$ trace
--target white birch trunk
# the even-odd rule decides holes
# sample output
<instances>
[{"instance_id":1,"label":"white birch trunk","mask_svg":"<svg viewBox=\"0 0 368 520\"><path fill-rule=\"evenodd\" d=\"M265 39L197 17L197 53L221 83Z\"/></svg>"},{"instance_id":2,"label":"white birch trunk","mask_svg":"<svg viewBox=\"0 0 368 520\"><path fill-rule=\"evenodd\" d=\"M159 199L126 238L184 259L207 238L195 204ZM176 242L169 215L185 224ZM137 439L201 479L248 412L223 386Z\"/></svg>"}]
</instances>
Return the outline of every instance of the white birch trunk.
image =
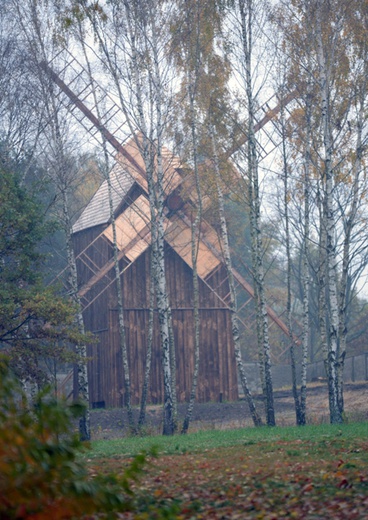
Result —
<instances>
[{"instance_id":1,"label":"white birch trunk","mask_svg":"<svg viewBox=\"0 0 368 520\"><path fill-rule=\"evenodd\" d=\"M282 149L283 165L284 202L283 214L285 225L285 240L286 258L287 264L286 268L287 282L286 320L286 324L288 329L289 334L292 384L292 390L294 402L297 426L301 424L301 405L298 392L297 383L297 366L295 350L296 346L292 330L292 314L291 307L292 301L291 288L292 262L290 236L289 207L288 209L289 195L289 167L287 158L286 145L285 114L284 107L281 106L280 114L281 124ZM281 95L282 99L284 96L283 91Z\"/></svg>"},{"instance_id":2,"label":"white birch trunk","mask_svg":"<svg viewBox=\"0 0 368 520\"><path fill-rule=\"evenodd\" d=\"M325 179L324 185L325 189L324 195L325 199L325 206L324 219L326 234L327 278L327 287L329 318L328 345L328 371L329 387L330 419L331 423L342 423L342 416L339 410L337 393L338 383L337 365L339 320L337 287L336 272L336 262L335 211L333 197L334 185L332 165L332 147L333 147L330 123L329 90L329 81L327 65L325 59L322 37L322 30L320 20L317 29L317 55L319 70L319 83L321 99L322 130L323 134L324 154L324 170L323 174Z\"/></svg>"},{"instance_id":3,"label":"white birch trunk","mask_svg":"<svg viewBox=\"0 0 368 520\"><path fill-rule=\"evenodd\" d=\"M194 331L194 366L190 396L188 405L181 432L182 434L186 434L188 431L193 412L196 396L198 381L200 357L200 328L199 305L199 287L197 269L197 262L199 239L198 227L200 222L201 208L201 202L194 221L192 225L191 247L192 253L192 268L193 290L193 309ZM195 163L194 170L198 169Z\"/></svg>"},{"instance_id":4,"label":"white birch trunk","mask_svg":"<svg viewBox=\"0 0 368 520\"><path fill-rule=\"evenodd\" d=\"M110 222L112 227L113 241L113 250L114 266L115 282L118 311L118 324L120 348L121 351L123 364L122 365L124 377L124 403L127 409L128 423L130 430L134 433L135 427L131 402L131 394L130 369L126 341L124 315L124 310L123 297L121 285L119 260L118 257L119 250L117 244L117 238L115 218L113 203L113 194L110 174L109 161L109 157L106 140L103 134L101 134L104 157L104 175L108 188L108 197L110 216ZM80 23L79 24L80 39L88 73L91 88L98 120L102 123L100 106L97 97L95 89L95 84L92 73L89 59L86 50L84 40Z\"/></svg>"},{"instance_id":5,"label":"white birch trunk","mask_svg":"<svg viewBox=\"0 0 368 520\"><path fill-rule=\"evenodd\" d=\"M75 318L79 333L85 335L85 330L81 303L78 294L78 287L77 268L72 241L72 224L69 209L67 187L66 163L62 137L58 117L57 109L54 104L54 99L51 95L50 118L52 122L52 128L55 147L56 170L54 173L56 177L56 184L61 197L62 205L62 212L63 230L65 235L66 245L67 261L69 273L69 284L71 288L70 294L73 301L77 307L77 312ZM87 441L91 439L90 424L89 399L88 371L87 369L87 348L85 344L79 344L74 348L79 359L76 365L77 377L77 389L78 397L85 405L85 410L79 421L79 436L81 441Z\"/></svg>"},{"instance_id":6,"label":"white birch trunk","mask_svg":"<svg viewBox=\"0 0 368 520\"><path fill-rule=\"evenodd\" d=\"M311 101L308 88L306 103L306 145L304 167L305 171L304 178L304 217L302 255L302 274L303 296L303 311L302 352L301 380L300 395L300 418L301 424L306 424L307 381L307 368L309 340L309 328L310 324L309 315L309 287L310 283L309 268L309 251L310 229L310 176L311 154Z\"/></svg>"},{"instance_id":7,"label":"white birch trunk","mask_svg":"<svg viewBox=\"0 0 368 520\"><path fill-rule=\"evenodd\" d=\"M164 236L164 202L165 198L164 187L164 173L162 159L163 134L162 117L163 98L162 100L163 87L161 79L159 59L158 55L155 13L151 11L152 39L153 71L152 85L154 90L153 94L155 101L157 146L156 150L157 168L156 195L157 223L157 293L156 293L161 330L162 354L164 378L164 416L163 435L172 435L176 429L177 413L176 384L176 369L175 348L173 335L171 310L167 291L164 249L165 245Z\"/></svg>"},{"instance_id":8,"label":"white birch trunk","mask_svg":"<svg viewBox=\"0 0 368 520\"><path fill-rule=\"evenodd\" d=\"M169 309L166 283L164 253L163 192L161 195L161 205L162 209L161 216L156 208L160 206L154 184L154 167L156 147L152 147L152 142L150 144L143 133L143 147L137 138L145 164L147 176L151 217L151 225L152 273L154 284L159 319L163 374L164 394L163 419L163 435L172 435L175 429L172 390L172 376L171 372L172 360L170 353L170 334Z\"/></svg>"},{"instance_id":9,"label":"white birch trunk","mask_svg":"<svg viewBox=\"0 0 368 520\"><path fill-rule=\"evenodd\" d=\"M155 292L154 273L154 256L151 248L150 263L150 295L148 333L147 343L146 362L144 378L140 406L140 412L138 422L138 429L141 430L145 423L147 398L148 394L151 369L152 351L153 339L154 317Z\"/></svg>"},{"instance_id":10,"label":"white birch trunk","mask_svg":"<svg viewBox=\"0 0 368 520\"><path fill-rule=\"evenodd\" d=\"M200 356L200 328L199 305L199 287L197 269L197 262L199 247L199 228L202 216L202 198L199 174L198 169L198 149L196 120L194 103L195 99L195 87L190 80L190 71L187 75L188 85L188 93L190 113L191 135L192 141L195 184L198 203L197 209L194 220L192 224L191 237L192 270L193 288L193 308L194 330L194 366L190 396L188 405L181 432L183 434L187 433L192 416L196 395L198 380Z\"/></svg>"},{"instance_id":11,"label":"white birch trunk","mask_svg":"<svg viewBox=\"0 0 368 520\"><path fill-rule=\"evenodd\" d=\"M254 7L252 0L239 0L239 6L241 18L241 24L245 77L245 88L248 105L247 109L248 123L247 129L248 143L247 157L248 165L250 203L250 216L252 247L253 269L257 300L257 325L260 359L262 367L261 378L264 373L264 384L263 388L265 399L265 410L267 421L267 425L272 426L276 425L275 418L273 396L273 388L271 371L270 350L268 327L268 318L265 301L264 276L261 232L260 221L260 204L258 170L258 165L254 124L254 101L252 87L252 71L251 62L253 46L252 35Z\"/></svg>"},{"instance_id":12,"label":"white birch trunk","mask_svg":"<svg viewBox=\"0 0 368 520\"><path fill-rule=\"evenodd\" d=\"M69 209L67 190L65 183L65 161L61 134L57 118L58 118L56 108L53 108L54 125L57 163L60 170L57 174L57 183L62 200L63 227L66 241L67 260L69 272L69 283L71 287L71 297L77 306L76 321L79 333L85 335L85 330L81 303L78 294L78 288L77 269L72 240L72 227ZM79 436L81 441L87 441L91 439L90 424L89 399L88 377L87 364L87 348L85 344L77 344L75 349L79 359L76 366L78 390L78 396L86 406L85 410L79 421Z\"/></svg>"},{"instance_id":13,"label":"white birch trunk","mask_svg":"<svg viewBox=\"0 0 368 520\"><path fill-rule=\"evenodd\" d=\"M338 379L338 405L340 413L343 414L344 410L343 385L343 374L346 351L347 325L347 309L349 293L348 280L349 274L352 232L356 222L356 218L358 211L360 192L359 187L362 168L363 149L362 142L362 136L364 116L364 96L360 100L360 107L357 120L357 132L356 155L353 167L352 177L353 179L351 208L348 217L344 217L344 232L345 234L343 246L342 271L341 275L339 299L339 340L337 361Z\"/></svg>"},{"instance_id":14,"label":"white birch trunk","mask_svg":"<svg viewBox=\"0 0 368 520\"><path fill-rule=\"evenodd\" d=\"M62 189L62 205L64 228L66 240L66 245L67 259L69 271L69 283L71 287L71 297L77 306L76 323L80 334L85 334L85 330L81 304L78 295L78 286L76 262L72 242L72 230L69 212L69 208L66 191ZM79 344L74 348L79 359L76 366L78 389L78 396L86 406L85 410L79 421L79 436L81 441L89 441L91 437L90 424L89 399L88 373L87 368L87 348L85 344Z\"/></svg>"},{"instance_id":15,"label":"white birch trunk","mask_svg":"<svg viewBox=\"0 0 368 520\"><path fill-rule=\"evenodd\" d=\"M224 261L228 278L230 293L231 321L236 362L244 394L247 400L251 415L255 426L262 426L262 421L256 409L248 384L242 359L237 314L237 299L233 274L229 242L228 238L227 225L225 216L223 195L221 185L221 178L215 141L213 127L210 127L210 136L212 144L212 151L217 193L219 210L219 215Z\"/></svg>"}]
</instances>

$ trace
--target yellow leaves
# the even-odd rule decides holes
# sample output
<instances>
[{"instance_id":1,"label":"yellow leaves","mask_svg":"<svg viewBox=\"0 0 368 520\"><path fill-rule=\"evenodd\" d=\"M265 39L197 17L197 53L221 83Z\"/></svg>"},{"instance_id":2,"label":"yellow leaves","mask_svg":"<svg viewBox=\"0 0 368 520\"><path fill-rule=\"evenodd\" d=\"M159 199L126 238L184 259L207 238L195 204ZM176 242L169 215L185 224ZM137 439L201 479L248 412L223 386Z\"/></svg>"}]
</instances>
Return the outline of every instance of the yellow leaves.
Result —
<instances>
[{"instance_id":1,"label":"yellow leaves","mask_svg":"<svg viewBox=\"0 0 368 520\"><path fill-rule=\"evenodd\" d=\"M113 475L97 475L92 479L76 456L83 446L69 433L72 429L71 422L73 406L67 406L52 400L49 395L38 396L31 415L28 407L21 407L15 396L20 396L21 392L15 381L10 377L5 363L0 363L0 518L29 518L40 520L78 518L82 515L108 511L125 510L130 502L131 492L128 481L135 479L142 465L142 454L136 457L130 467L123 474L120 481Z\"/></svg>"},{"instance_id":2,"label":"yellow leaves","mask_svg":"<svg viewBox=\"0 0 368 520\"><path fill-rule=\"evenodd\" d=\"M13 441L15 445L20 446L25 444L25 439L19 435L16 435L13 440Z\"/></svg>"}]
</instances>

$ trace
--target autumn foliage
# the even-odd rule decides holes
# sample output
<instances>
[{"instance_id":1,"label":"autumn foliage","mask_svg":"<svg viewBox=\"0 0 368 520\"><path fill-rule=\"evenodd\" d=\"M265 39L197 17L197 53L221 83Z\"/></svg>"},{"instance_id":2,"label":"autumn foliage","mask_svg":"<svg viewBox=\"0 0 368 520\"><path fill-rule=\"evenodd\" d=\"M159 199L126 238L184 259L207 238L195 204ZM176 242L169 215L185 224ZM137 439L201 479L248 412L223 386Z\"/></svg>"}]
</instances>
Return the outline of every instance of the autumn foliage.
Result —
<instances>
[{"instance_id":1,"label":"autumn foliage","mask_svg":"<svg viewBox=\"0 0 368 520\"><path fill-rule=\"evenodd\" d=\"M72 418L81 413L81 406L77 404L69 406L50 397L48 393L40 394L31 408L15 379L10 375L7 362L2 359L0 368L0 519L10 519L55 520L82 517L97 513L112 513L118 511L125 511L134 508L134 497L130 484L142 470L146 458L144 454L138 455L124 472L118 477L110 473L106 475L91 474L87 469L79 454L86 449L72 432Z\"/></svg>"}]
</instances>

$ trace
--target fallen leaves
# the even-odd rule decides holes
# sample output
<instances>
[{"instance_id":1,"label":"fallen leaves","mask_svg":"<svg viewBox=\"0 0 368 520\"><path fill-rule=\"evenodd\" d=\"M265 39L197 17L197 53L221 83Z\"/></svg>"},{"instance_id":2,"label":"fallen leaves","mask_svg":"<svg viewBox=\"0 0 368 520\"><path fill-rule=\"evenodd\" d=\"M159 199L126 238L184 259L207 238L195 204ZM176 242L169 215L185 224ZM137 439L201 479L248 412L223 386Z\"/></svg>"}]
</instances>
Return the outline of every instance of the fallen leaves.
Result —
<instances>
[{"instance_id":1,"label":"fallen leaves","mask_svg":"<svg viewBox=\"0 0 368 520\"><path fill-rule=\"evenodd\" d=\"M179 511L175 516L166 517L180 520L207 519L211 520L242 519L278 520L282 518L316 520L361 520L368 517L368 443L356 440L325 444L297 440L293 442L256 443L242 448L238 446L192 454L163 455L153 462L142 480L137 486L137 494L151 497L163 504L177 503Z\"/></svg>"}]
</instances>

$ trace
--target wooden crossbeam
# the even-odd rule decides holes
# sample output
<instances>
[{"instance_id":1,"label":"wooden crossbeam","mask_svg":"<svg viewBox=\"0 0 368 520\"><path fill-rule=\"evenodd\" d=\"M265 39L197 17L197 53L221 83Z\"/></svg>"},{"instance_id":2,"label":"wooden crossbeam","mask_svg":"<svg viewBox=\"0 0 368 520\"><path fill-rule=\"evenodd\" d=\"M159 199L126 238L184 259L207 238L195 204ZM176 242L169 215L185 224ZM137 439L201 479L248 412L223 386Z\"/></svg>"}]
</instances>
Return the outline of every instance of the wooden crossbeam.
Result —
<instances>
[{"instance_id":1,"label":"wooden crossbeam","mask_svg":"<svg viewBox=\"0 0 368 520\"><path fill-rule=\"evenodd\" d=\"M100 268L99 272L90 279L78 292L78 297L84 297L87 292L99 281L114 267L114 258L113 258L105 264L102 268ZM148 223L127 245L127 246L118 252L118 260L121 260L132 247L133 247L143 238L150 232L151 227Z\"/></svg>"},{"instance_id":2,"label":"wooden crossbeam","mask_svg":"<svg viewBox=\"0 0 368 520\"><path fill-rule=\"evenodd\" d=\"M265 115L259 122L255 124L254 129L255 134L262 128L270 121L276 117L281 110L281 108L287 106L291 101L297 97L297 91L292 91L279 102L274 109L270 109ZM238 151L240 147L244 145L247 142L248 136L245 132L243 137L236 143L222 154L222 159L229 159L232 155Z\"/></svg>"},{"instance_id":3,"label":"wooden crossbeam","mask_svg":"<svg viewBox=\"0 0 368 520\"><path fill-rule=\"evenodd\" d=\"M139 175L146 179L145 171L127 151L124 147L85 105L52 69L45 61L40 62L40 66L69 98L82 113L86 116L109 143L113 146L115 150L123 155L133 166Z\"/></svg>"},{"instance_id":4,"label":"wooden crossbeam","mask_svg":"<svg viewBox=\"0 0 368 520\"><path fill-rule=\"evenodd\" d=\"M78 97L52 69L45 61L41 61L40 66L68 97L72 102L91 122L96 128L113 147L118 152L122 154L131 164L139 175L146 181L146 172L137 162L134 158L106 127L86 106ZM270 109L260 121L254 126L254 131L257 132L262 128L279 113L282 107L288 105L297 95L295 90L283 98L274 109ZM243 138L223 153L221 155L222 159L229 159L247 140L247 134L245 133ZM168 195L178 186L170 188ZM186 179L183 176L182 182Z\"/></svg>"}]
</instances>

